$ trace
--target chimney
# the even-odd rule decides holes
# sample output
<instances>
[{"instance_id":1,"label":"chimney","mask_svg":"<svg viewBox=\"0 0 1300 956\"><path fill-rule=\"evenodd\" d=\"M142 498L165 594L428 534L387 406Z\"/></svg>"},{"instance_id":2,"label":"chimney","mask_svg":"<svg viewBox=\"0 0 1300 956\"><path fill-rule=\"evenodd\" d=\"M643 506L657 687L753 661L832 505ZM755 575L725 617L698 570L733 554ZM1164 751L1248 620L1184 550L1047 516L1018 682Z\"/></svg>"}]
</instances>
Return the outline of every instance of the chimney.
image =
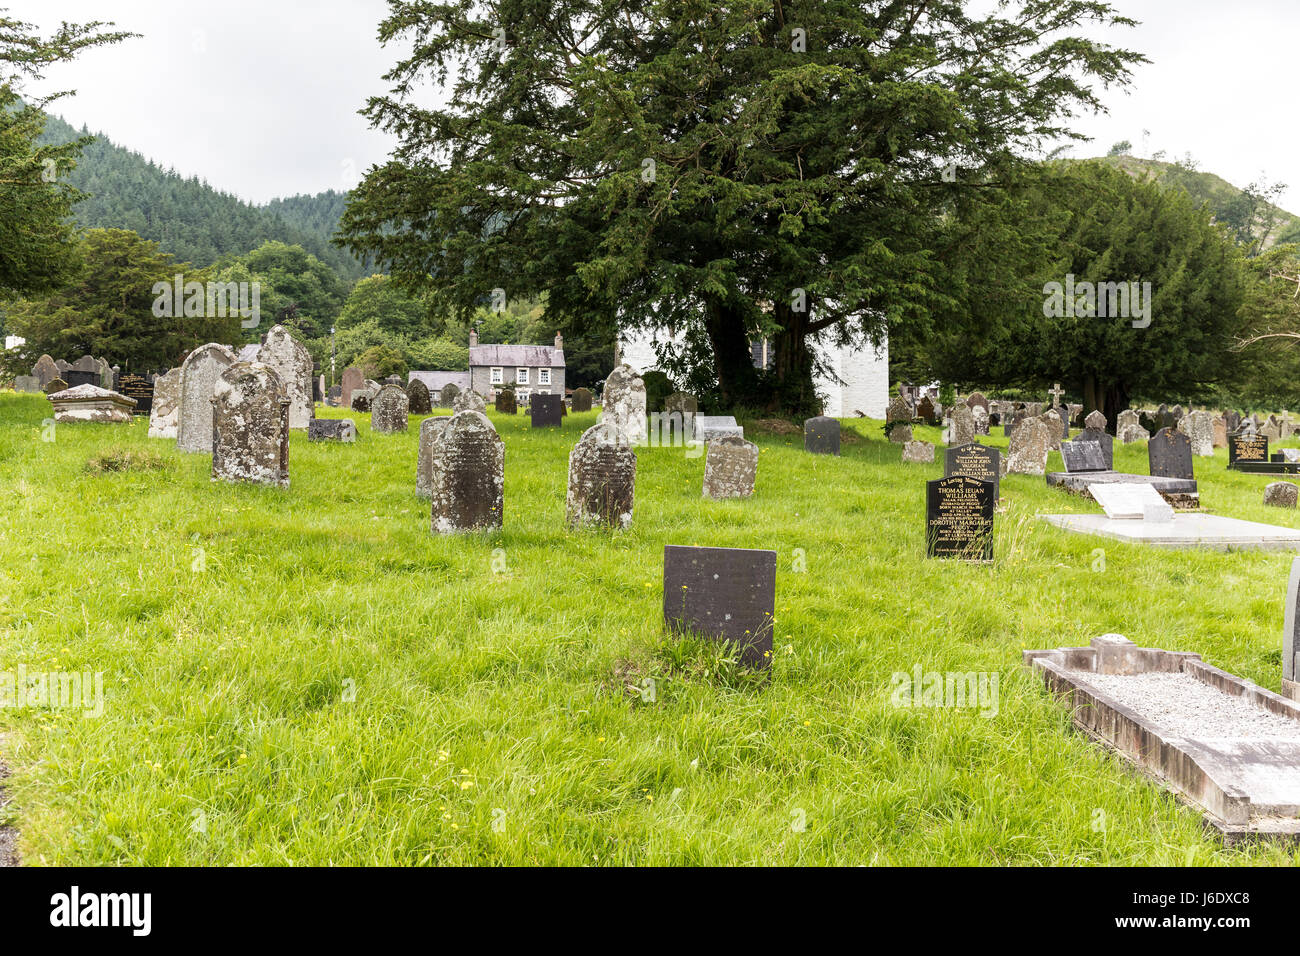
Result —
<instances>
[{"instance_id":1,"label":"chimney","mask_svg":"<svg viewBox=\"0 0 1300 956\"><path fill-rule=\"evenodd\" d=\"M563 337L558 331L555 338L555 347L558 351L563 349Z\"/></svg>"},{"instance_id":2,"label":"chimney","mask_svg":"<svg viewBox=\"0 0 1300 956\"><path fill-rule=\"evenodd\" d=\"M469 347L475 347L479 344L477 330L472 328L469 333Z\"/></svg>"}]
</instances>

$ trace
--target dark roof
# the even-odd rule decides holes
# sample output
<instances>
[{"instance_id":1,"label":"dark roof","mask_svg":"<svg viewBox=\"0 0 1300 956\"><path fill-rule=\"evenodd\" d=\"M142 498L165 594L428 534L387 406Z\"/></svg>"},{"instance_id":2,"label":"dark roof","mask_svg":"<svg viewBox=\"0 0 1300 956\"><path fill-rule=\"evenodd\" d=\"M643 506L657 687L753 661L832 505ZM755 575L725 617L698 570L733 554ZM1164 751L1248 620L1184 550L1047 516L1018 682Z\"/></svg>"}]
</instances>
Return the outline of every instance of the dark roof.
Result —
<instances>
[{"instance_id":1,"label":"dark roof","mask_svg":"<svg viewBox=\"0 0 1300 956\"><path fill-rule=\"evenodd\" d=\"M527 367L543 367L562 368L566 366L563 350L551 346L490 344L469 347L469 363L471 367L508 367L512 366Z\"/></svg>"}]
</instances>

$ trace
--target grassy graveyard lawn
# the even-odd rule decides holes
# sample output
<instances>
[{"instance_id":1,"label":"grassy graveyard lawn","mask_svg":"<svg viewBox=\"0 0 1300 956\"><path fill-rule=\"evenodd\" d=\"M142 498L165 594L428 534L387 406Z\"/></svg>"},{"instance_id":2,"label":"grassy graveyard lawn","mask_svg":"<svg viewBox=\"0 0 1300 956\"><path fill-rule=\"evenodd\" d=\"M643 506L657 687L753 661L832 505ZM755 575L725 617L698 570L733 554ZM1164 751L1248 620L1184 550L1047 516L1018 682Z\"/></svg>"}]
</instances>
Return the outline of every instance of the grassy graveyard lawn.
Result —
<instances>
[{"instance_id":1,"label":"grassy graveyard lawn","mask_svg":"<svg viewBox=\"0 0 1300 956\"><path fill-rule=\"evenodd\" d=\"M1006 477L992 565L924 559L924 480L942 476L942 465L903 465L877 421L847 420L842 458L804 455L801 436L745 429L762 446L755 498L725 503L701 500L703 461L675 448L639 449L634 527L623 533L569 533L563 522L568 453L595 413L569 415L561 429L531 431L526 416L491 415L507 445L504 531L436 539L414 487L418 419L404 436L373 435L361 414L356 445L314 444L293 433L288 491L210 483L208 455L184 455L134 425L61 425L43 441L44 397L0 393L0 671L104 673L103 716L68 709L0 708L0 758L11 770L0 824L16 827L25 864L1206 864L1291 862L1292 853L1270 846L1223 850L1198 817L1070 728L1067 715L1020 664L1021 649L1078 645L1111 631L1144 645L1200 652L1208 662L1277 690L1288 554L1167 551L1069 534L1034 519L1035 513L1100 510L1028 476ZM775 657L768 681L740 671L707 643L666 638L661 631L663 545L673 543L774 549L778 554ZM997 672L998 709L895 707L891 674ZM1266 477L1227 473L1225 451L1195 463L1207 511L1298 527L1300 515L1260 504ZM1146 446L1117 447L1116 468L1146 473Z\"/></svg>"}]
</instances>

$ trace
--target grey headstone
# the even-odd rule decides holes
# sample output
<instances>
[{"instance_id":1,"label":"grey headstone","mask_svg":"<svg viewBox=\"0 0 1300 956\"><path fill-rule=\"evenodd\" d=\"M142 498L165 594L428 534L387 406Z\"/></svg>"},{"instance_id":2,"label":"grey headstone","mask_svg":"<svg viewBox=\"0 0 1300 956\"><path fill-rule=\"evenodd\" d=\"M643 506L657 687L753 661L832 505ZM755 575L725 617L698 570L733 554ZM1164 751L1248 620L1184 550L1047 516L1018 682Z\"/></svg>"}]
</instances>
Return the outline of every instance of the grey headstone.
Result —
<instances>
[{"instance_id":1,"label":"grey headstone","mask_svg":"<svg viewBox=\"0 0 1300 956\"><path fill-rule=\"evenodd\" d=\"M401 386L389 383L384 385L373 399L371 405L371 428L374 433L389 434L408 431L408 396Z\"/></svg>"},{"instance_id":2,"label":"grey headstone","mask_svg":"<svg viewBox=\"0 0 1300 956\"><path fill-rule=\"evenodd\" d=\"M553 427L559 427L562 423L562 410L563 402L560 395L544 395L536 394L531 397L529 405L530 423L532 428Z\"/></svg>"},{"instance_id":3,"label":"grey headstone","mask_svg":"<svg viewBox=\"0 0 1300 956\"><path fill-rule=\"evenodd\" d=\"M211 402L214 417L212 479L233 482L244 482L289 487L288 455L289 413L291 401L281 379L272 367L262 363L235 363L226 369L218 379Z\"/></svg>"},{"instance_id":4,"label":"grey headstone","mask_svg":"<svg viewBox=\"0 0 1300 956\"><path fill-rule=\"evenodd\" d=\"M41 391L53 380L60 377L60 368L48 354L42 354L33 368L33 375L39 379Z\"/></svg>"},{"instance_id":5,"label":"grey headstone","mask_svg":"<svg viewBox=\"0 0 1300 956\"><path fill-rule=\"evenodd\" d=\"M184 452L211 453L213 449L214 431L214 407L212 401L218 381L223 373L234 364L234 353L225 345L210 343L193 350L182 364L179 408L177 428L177 449Z\"/></svg>"},{"instance_id":6,"label":"grey headstone","mask_svg":"<svg viewBox=\"0 0 1300 956\"><path fill-rule=\"evenodd\" d=\"M453 415L433 448L431 467L431 529L434 534L451 533L501 527L503 519L504 459L504 443L485 414L479 411L467 410Z\"/></svg>"},{"instance_id":7,"label":"grey headstone","mask_svg":"<svg viewBox=\"0 0 1300 956\"><path fill-rule=\"evenodd\" d=\"M824 416L818 416L805 420L804 426L805 452L816 454L840 455L841 427L837 419Z\"/></svg>"},{"instance_id":8,"label":"grey headstone","mask_svg":"<svg viewBox=\"0 0 1300 956\"><path fill-rule=\"evenodd\" d=\"M904 444L902 454L901 461L905 463L919 463L932 464L935 459L935 445L929 442L914 440Z\"/></svg>"},{"instance_id":9,"label":"grey headstone","mask_svg":"<svg viewBox=\"0 0 1300 956\"><path fill-rule=\"evenodd\" d=\"M1292 562L1285 600L1285 615L1282 648L1282 669L1284 679L1295 681L1297 672L1296 657L1300 650L1300 617L1297 613L1297 603L1300 599L1300 557L1295 557Z\"/></svg>"},{"instance_id":10,"label":"grey headstone","mask_svg":"<svg viewBox=\"0 0 1300 956\"><path fill-rule=\"evenodd\" d=\"M1038 418L1026 418L1015 427L1011 436L1008 454L1007 473L1012 474L1025 474L1041 476L1045 474L1047 457L1053 443L1053 434L1048 425Z\"/></svg>"},{"instance_id":11,"label":"grey headstone","mask_svg":"<svg viewBox=\"0 0 1300 956\"><path fill-rule=\"evenodd\" d=\"M1106 470L1113 469L1113 437L1101 429L1089 427L1084 429L1074 437L1075 442L1093 442L1099 445Z\"/></svg>"},{"instance_id":12,"label":"grey headstone","mask_svg":"<svg viewBox=\"0 0 1300 956\"><path fill-rule=\"evenodd\" d=\"M1153 477L1177 478L1190 480L1194 478L1190 440L1186 435L1167 427L1160 430L1148 443L1149 471Z\"/></svg>"},{"instance_id":13,"label":"grey headstone","mask_svg":"<svg viewBox=\"0 0 1300 956\"><path fill-rule=\"evenodd\" d=\"M952 407L947 444L953 447L972 443L976 435L975 419L970 407L961 402Z\"/></svg>"},{"instance_id":14,"label":"grey headstone","mask_svg":"<svg viewBox=\"0 0 1300 956\"><path fill-rule=\"evenodd\" d=\"M648 439L646 396L644 381L625 363L613 370L607 378L602 395L602 410L599 421L612 422L626 433L632 446L643 446Z\"/></svg>"},{"instance_id":15,"label":"grey headstone","mask_svg":"<svg viewBox=\"0 0 1300 956\"><path fill-rule=\"evenodd\" d=\"M424 419L421 424L418 447L416 489L418 497L431 498L434 484L433 468L434 464L434 449L444 430L451 420L449 416L435 416Z\"/></svg>"},{"instance_id":16,"label":"grey headstone","mask_svg":"<svg viewBox=\"0 0 1300 956\"><path fill-rule=\"evenodd\" d=\"M355 423L350 419L323 419L313 418L308 424L308 441L313 442L329 442L352 443L356 442L356 430Z\"/></svg>"},{"instance_id":17,"label":"grey headstone","mask_svg":"<svg viewBox=\"0 0 1300 956\"><path fill-rule=\"evenodd\" d=\"M256 353L256 360L273 368L283 384L291 402L289 420L289 428L304 431L314 416L314 404L312 398L312 382L313 364L309 351L282 325L275 325L267 333L264 341Z\"/></svg>"},{"instance_id":18,"label":"grey headstone","mask_svg":"<svg viewBox=\"0 0 1300 956\"><path fill-rule=\"evenodd\" d=\"M570 453L566 509L566 520L569 526L579 528L600 526L620 529L629 527L632 521L635 495L636 458L625 432L612 422L597 424L586 430Z\"/></svg>"},{"instance_id":19,"label":"grey headstone","mask_svg":"<svg viewBox=\"0 0 1300 956\"><path fill-rule=\"evenodd\" d=\"M1300 489L1294 483L1283 481L1278 481L1267 484L1263 497L1263 504L1271 506L1295 509L1297 505L1297 499Z\"/></svg>"},{"instance_id":20,"label":"grey headstone","mask_svg":"<svg viewBox=\"0 0 1300 956\"><path fill-rule=\"evenodd\" d=\"M29 393L40 392L42 387L42 383L39 377L34 375L21 375L14 378L14 389L19 392Z\"/></svg>"},{"instance_id":21,"label":"grey headstone","mask_svg":"<svg viewBox=\"0 0 1300 956\"><path fill-rule=\"evenodd\" d=\"M736 644L742 662L752 667L767 668L771 664L775 603L776 555L775 551L667 545L664 558L663 607L665 625L675 633L688 632Z\"/></svg>"},{"instance_id":22,"label":"grey headstone","mask_svg":"<svg viewBox=\"0 0 1300 956\"><path fill-rule=\"evenodd\" d=\"M759 456L758 446L738 436L723 436L707 443L702 496L716 500L750 497L753 493Z\"/></svg>"}]
</instances>

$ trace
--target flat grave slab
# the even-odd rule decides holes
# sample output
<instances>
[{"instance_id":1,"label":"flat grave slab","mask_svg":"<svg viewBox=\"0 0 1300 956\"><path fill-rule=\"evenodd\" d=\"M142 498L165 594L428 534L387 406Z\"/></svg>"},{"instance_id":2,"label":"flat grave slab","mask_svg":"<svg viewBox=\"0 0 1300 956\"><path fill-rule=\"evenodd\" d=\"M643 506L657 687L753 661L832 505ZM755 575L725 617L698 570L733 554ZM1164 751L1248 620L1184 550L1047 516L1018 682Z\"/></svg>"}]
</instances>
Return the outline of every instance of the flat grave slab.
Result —
<instances>
[{"instance_id":1,"label":"flat grave slab","mask_svg":"<svg viewBox=\"0 0 1300 956\"><path fill-rule=\"evenodd\" d=\"M1093 485L1100 484L1135 483L1149 485L1177 507L1197 507L1199 502L1197 481L1191 479L1173 478L1108 471L1090 472L1062 472L1048 473L1045 478L1048 486L1061 488L1072 493L1088 496Z\"/></svg>"},{"instance_id":2,"label":"flat grave slab","mask_svg":"<svg viewBox=\"0 0 1300 956\"><path fill-rule=\"evenodd\" d=\"M1199 810L1228 843L1253 836L1292 839L1300 835L1300 704L1203 662L1198 654L1139 647L1117 634L1093 639L1090 647L1023 651L1023 662L1041 676L1049 690L1072 710L1075 726L1174 792L1180 802Z\"/></svg>"},{"instance_id":3,"label":"flat grave slab","mask_svg":"<svg viewBox=\"0 0 1300 956\"><path fill-rule=\"evenodd\" d=\"M1150 484L1121 483L1117 484L1095 484L1089 489L1093 497L1102 507L1107 517L1114 519L1145 519L1149 521L1171 521L1175 515L1173 509Z\"/></svg>"},{"instance_id":4,"label":"flat grave slab","mask_svg":"<svg viewBox=\"0 0 1300 956\"><path fill-rule=\"evenodd\" d=\"M1118 540L1170 548L1207 548L1217 550L1300 550L1300 530L1242 520L1224 516L1199 513L1181 513L1166 521L1152 521L1144 519L1116 518L1095 514L1039 515L1042 520L1069 531Z\"/></svg>"}]
</instances>

